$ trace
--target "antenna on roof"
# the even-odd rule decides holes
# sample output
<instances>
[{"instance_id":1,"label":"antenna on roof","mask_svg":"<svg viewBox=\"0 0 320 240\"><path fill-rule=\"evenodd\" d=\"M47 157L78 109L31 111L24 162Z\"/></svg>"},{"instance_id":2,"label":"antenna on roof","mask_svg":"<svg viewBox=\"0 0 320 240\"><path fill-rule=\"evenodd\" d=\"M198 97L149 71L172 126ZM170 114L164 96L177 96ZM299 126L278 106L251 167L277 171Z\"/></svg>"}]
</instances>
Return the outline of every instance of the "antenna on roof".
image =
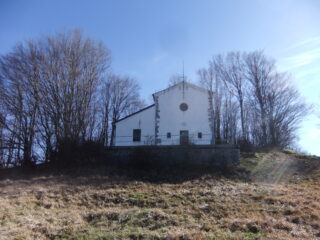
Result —
<instances>
[{"instance_id":1,"label":"antenna on roof","mask_svg":"<svg viewBox=\"0 0 320 240\"><path fill-rule=\"evenodd\" d=\"M184 100L185 92L185 83L184 68L184 60L182 63L182 85L183 91L182 89L183 98Z\"/></svg>"},{"instance_id":2,"label":"antenna on roof","mask_svg":"<svg viewBox=\"0 0 320 240\"><path fill-rule=\"evenodd\" d=\"M184 70L184 60L182 63L182 81L184 82L185 81Z\"/></svg>"}]
</instances>

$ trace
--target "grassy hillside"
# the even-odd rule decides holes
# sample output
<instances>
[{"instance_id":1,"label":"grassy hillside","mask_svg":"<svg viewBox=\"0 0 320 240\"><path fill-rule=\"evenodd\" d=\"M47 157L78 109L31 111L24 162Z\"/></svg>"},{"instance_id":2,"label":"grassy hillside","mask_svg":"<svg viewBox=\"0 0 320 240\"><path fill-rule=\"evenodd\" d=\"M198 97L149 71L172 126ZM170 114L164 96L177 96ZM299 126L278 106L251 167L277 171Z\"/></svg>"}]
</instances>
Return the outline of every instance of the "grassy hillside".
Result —
<instances>
[{"instance_id":1,"label":"grassy hillside","mask_svg":"<svg viewBox=\"0 0 320 240\"><path fill-rule=\"evenodd\" d=\"M17 170L5 171L0 172L2 176L0 182L0 239L200 239L320 239L320 159L295 153L290 151L275 151L261 152L241 154L241 165L232 172L225 174L201 171L139 172L134 173L112 168L87 169L69 174L59 174L46 171L34 174L23 174Z\"/></svg>"}]
</instances>

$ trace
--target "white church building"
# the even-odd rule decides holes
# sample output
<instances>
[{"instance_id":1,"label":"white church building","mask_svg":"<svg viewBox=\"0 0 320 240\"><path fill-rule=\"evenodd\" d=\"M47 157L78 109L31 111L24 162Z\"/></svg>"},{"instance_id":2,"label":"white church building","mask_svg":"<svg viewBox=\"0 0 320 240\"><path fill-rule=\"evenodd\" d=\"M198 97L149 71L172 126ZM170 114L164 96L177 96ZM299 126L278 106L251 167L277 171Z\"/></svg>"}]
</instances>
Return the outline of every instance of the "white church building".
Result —
<instances>
[{"instance_id":1,"label":"white church building","mask_svg":"<svg viewBox=\"0 0 320 240\"><path fill-rule=\"evenodd\" d=\"M168 88L153 94L154 104L140 110L121 119L116 122L116 130L114 142L115 146L130 146L153 145L183 145L190 144L205 145L213 143L212 124L212 92L188 82L183 81Z\"/></svg>"}]
</instances>

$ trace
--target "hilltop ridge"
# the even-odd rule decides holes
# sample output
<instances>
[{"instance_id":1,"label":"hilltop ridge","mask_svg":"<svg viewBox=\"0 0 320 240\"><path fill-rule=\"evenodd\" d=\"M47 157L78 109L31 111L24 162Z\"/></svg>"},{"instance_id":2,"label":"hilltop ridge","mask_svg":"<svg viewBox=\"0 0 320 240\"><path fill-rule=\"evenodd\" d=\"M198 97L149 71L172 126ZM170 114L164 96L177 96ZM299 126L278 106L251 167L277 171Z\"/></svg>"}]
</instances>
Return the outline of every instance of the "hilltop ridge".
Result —
<instances>
[{"instance_id":1,"label":"hilltop ridge","mask_svg":"<svg viewBox=\"0 0 320 240\"><path fill-rule=\"evenodd\" d=\"M236 239L320 239L320 158L296 153L292 151L284 151L259 151L248 153L241 153L241 166L227 173L204 171L186 171L159 172L155 171L131 173L126 170L108 167L102 168L81 169L70 174L39 171L35 174L27 173L22 175L20 171L3 172L0 182L0 239Z\"/></svg>"}]
</instances>

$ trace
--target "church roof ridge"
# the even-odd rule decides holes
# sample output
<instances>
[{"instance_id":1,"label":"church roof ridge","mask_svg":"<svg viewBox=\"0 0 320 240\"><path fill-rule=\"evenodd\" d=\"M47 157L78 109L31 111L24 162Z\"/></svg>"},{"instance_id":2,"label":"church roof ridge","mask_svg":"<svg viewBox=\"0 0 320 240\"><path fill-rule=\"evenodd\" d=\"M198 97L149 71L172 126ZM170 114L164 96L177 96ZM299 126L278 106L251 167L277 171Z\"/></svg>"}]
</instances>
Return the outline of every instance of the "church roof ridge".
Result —
<instances>
[{"instance_id":1,"label":"church roof ridge","mask_svg":"<svg viewBox=\"0 0 320 240\"><path fill-rule=\"evenodd\" d=\"M211 91L203 87L201 87L195 84L183 80L183 81L177 83L162 90L156 92L152 94L152 95L154 99L154 96L167 91L170 89L172 89L178 86L178 85L185 84L186 84L192 87L202 91L210 92Z\"/></svg>"},{"instance_id":2,"label":"church roof ridge","mask_svg":"<svg viewBox=\"0 0 320 240\"><path fill-rule=\"evenodd\" d=\"M123 117L113 122L115 123L119 122L132 116L136 114L146 110L150 108L155 106L155 104L150 104L152 105L149 105L141 109L140 109L137 111Z\"/></svg>"}]
</instances>

